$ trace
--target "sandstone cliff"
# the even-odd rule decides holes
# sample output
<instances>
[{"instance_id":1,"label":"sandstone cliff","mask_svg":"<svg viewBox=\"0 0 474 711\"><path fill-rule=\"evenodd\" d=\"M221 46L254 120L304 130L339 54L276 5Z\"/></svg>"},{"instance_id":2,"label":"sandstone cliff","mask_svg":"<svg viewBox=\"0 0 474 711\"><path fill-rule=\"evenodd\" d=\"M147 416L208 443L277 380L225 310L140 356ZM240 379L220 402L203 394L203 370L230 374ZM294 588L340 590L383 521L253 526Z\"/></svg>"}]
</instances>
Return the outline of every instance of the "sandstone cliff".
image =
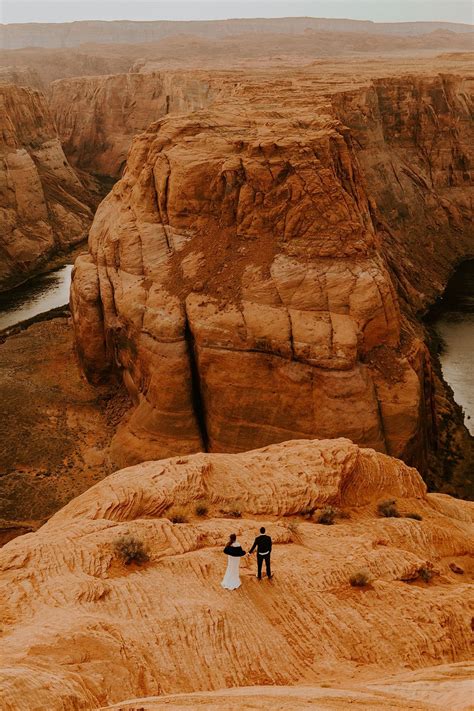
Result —
<instances>
[{"instance_id":1,"label":"sandstone cliff","mask_svg":"<svg viewBox=\"0 0 474 711\"><path fill-rule=\"evenodd\" d=\"M66 160L44 97L40 92L16 86L0 85L0 290L25 279L55 251L64 250L86 237L88 228L92 219L92 212L88 205L89 195Z\"/></svg>"},{"instance_id":2,"label":"sandstone cliff","mask_svg":"<svg viewBox=\"0 0 474 711\"><path fill-rule=\"evenodd\" d=\"M357 153L368 189L377 209L377 226L383 237L383 248L406 302L417 311L423 310L443 291L454 265L474 252L472 165L474 159L472 120L474 109L474 78L442 74L436 77L410 77L377 79L369 89L338 94L333 101L342 122L349 127L357 146Z\"/></svg>"},{"instance_id":3,"label":"sandstone cliff","mask_svg":"<svg viewBox=\"0 0 474 711\"><path fill-rule=\"evenodd\" d=\"M370 88L341 93L333 99L338 115L350 129L357 146L357 154L376 209L376 224L382 238L382 246L400 295L403 310L410 316L410 326L422 339L426 337L413 315L423 312L443 291L454 266L464 258L474 255L472 167L474 146L472 126L474 80L470 76L462 77L445 74L435 78L411 76L376 80ZM438 373L430 378L435 382L431 439L436 447L436 457L431 456L428 479L433 487L445 486L472 496L473 490L474 450L473 441L462 425L462 416Z\"/></svg>"},{"instance_id":4,"label":"sandstone cliff","mask_svg":"<svg viewBox=\"0 0 474 711\"><path fill-rule=\"evenodd\" d=\"M308 694L300 685L317 687L312 693L325 707L344 709L351 699L363 708L374 709L459 709L466 707L472 591L472 505L440 494L428 494L419 473L400 462L343 440L290 442L239 455L207 454L147 463L113 474L62 509L40 531L17 538L0 550L2 635L2 707L7 711L42 709L66 711L117 704L117 708L162 708L159 700L140 703L140 697L219 690L234 687L261 687L182 699L184 708L265 708L281 699L282 708L307 708ZM247 550L262 523L273 537L274 581L256 581L253 566L242 565L242 588L232 593L219 587L226 561L221 550L233 530ZM135 536L149 551L151 560L142 567L124 565L115 557L114 542L125 533ZM328 505L338 506L345 515L330 527L315 523L307 512ZM379 518L375 512L378 501L396 497L402 518ZM364 589L350 588L349 576L364 568L372 582ZM435 571L430 583L417 577L421 568ZM188 517L187 523L171 523L179 511ZM207 514L198 518L195 504L206 504ZM180 709L180 697L162 700ZM423 520L402 517L416 511ZM242 518L230 518L237 509Z\"/></svg>"},{"instance_id":5,"label":"sandstone cliff","mask_svg":"<svg viewBox=\"0 0 474 711\"><path fill-rule=\"evenodd\" d=\"M320 78L310 74L303 82L287 75L277 80L272 75L243 82L230 93L225 88L208 109L156 123L134 141L124 176L98 210L90 235L90 256L78 261L73 278L72 304L78 347L86 371L93 380L118 367L137 407L116 436L113 449L119 465L196 450L239 451L294 437L344 436L427 469L428 452L436 440L432 370L422 331L414 323L414 312L422 301L414 267L403 283L396 268L397 260L409 260L416 248L412 224L421 232L438 220L440 236L455 247L449 258L433 260L431 282L440 289L448 268L467 250L465 172L460 166L467 149L467 127L463 80L425 79L426 96L438 96L449 85L451 103L416 103L413 79L382 82L349 97L361 103L359 123L378 135L371 152L365 151L357 131L342 121L349 112L347 96L338 95L337 87L319 87ZM384 215L390 207L393 173L380 166L385 183L372 179L372 166L402 159L410 157L409 186L403 192L405 211L414 217L394 233ZM415 158L426 154L425 141L437 143L430 164L440 155L438 184L426 190L426 205L420 210ZM366 112L364 101L385 91L385 109ZM407 125L388 126L393 96ZM397 291L403 284L407 295L401 312ZM430 129L440 125L441 138ZM442 199L447 207L432 209ZM426 123L428 137L420 138Z\"/></svg>"},{"instance_id":6,"label":"sandstone cliff","mask_svg":"<svg viewBox=\"0 0 474 711\"><path fill-rule=\"evenodd\" d=\"M366 21L333 18L288 17L284 18L253 18L207 21L159 21L143 22L122 20L113 22L93 21L66 23L11 23L0 27L0 44L6 48L33 47L72 47L85 44L158 42L167 37L186 34L209 38L219 38L246 33L258 33L267 32L301 34L308 30L331 32L354 32L403 36L422 35L442 30L454 33L472 33L472 26L467 24L444 22L422 22L378 23Z\"/></svg>"},{"instance_id":7,"label":"sandstone cliff","mask_svg":"<svg viewBox=\"0 0 474 711\"><path fill-rule=\"evenodd\" d=\"M207 76L198 74L160 73L143 74L131 73L108 76L82 77L54 82L51 87L50 106L58 128L59 136L68 160L75 166L92 173L114 177L120 177L133 136L145 130L151 122L169 113L186 113L205 106L212 100L216 92L212 90L211 83Z\"/></svg>"}]
</instances>

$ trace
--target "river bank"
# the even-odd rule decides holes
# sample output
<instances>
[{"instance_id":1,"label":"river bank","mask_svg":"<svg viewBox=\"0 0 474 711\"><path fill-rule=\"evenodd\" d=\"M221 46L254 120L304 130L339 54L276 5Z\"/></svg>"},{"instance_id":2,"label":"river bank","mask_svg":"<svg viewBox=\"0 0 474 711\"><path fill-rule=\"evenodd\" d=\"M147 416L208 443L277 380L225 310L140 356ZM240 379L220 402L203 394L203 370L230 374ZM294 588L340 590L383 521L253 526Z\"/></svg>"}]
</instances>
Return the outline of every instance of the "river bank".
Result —
<instances>
[{"instance_id":1,"label":"river bank","mask_svg":"<svg viewBox=\"0 0 474 711\"><path fill-rule=\"evenodd\" d=\"M432 308L429 318L429 323L436 336L437 344L437 354L439 358L444 379L452 389L455 401L461 407L464 414L466 427L474 436L474 370L473 366L474 350L474 260L469 260L462 263L453 274L442 297Z\"/></svg>"}]
</instances>

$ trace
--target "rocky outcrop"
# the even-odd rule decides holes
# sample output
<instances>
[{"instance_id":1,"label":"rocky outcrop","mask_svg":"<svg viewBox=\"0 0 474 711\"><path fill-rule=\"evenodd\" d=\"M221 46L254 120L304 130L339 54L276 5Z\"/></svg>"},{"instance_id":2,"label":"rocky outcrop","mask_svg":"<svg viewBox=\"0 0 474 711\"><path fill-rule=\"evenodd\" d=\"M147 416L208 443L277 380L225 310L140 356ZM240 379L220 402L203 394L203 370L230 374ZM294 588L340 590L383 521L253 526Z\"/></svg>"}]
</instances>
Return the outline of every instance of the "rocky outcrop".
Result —
<instances>
[{"instance_id":1,"label":"rocky outcrop","mask_svg":"<svg viewBox=\"0 0 474 711\"><path fill-rule=\"evenodd\" d=\"M435 77L407 77L376 80L370 88L338 94L333 101L341 121L350 128L366 183L376 208L377 227L383 237L383 248L402 295L410 308L421 312L443 291L455 264L474 253L472 166L474 154L473 147L472 115L474 108L474 78L440 74Z\"/></svg>"},{"instance_id":2,"label":"rocky outcrop","mask_svg":"<svg viewBox=\"0 0 474 711\"><path fill-rule=\"evenodd\" d=\"M72 164L88 172L116 178L121 175L133 136L145 130L150 123L170 113L186 113L205 106L212 100L216 93L209 78L198 73L154 73L148 74L131 73L108 76L84 77L57 81L52 84L50 103L65 153Z\"/></svg>"},{"instance_id":3,"label":"rocky outcrop","mask_svg":"<svg viewBox=\"0 0 474 711\"><path fill-rule=\"evenodd\" d=\"M364 708L431 709L444 698L447 708L461 709L460 699L467 686L472 592L472 505L440 494L428 494L419 474L401 462L343 440L289 442L238 455L206 454L149 462L111 475L62 509L37 532L15 539L0 551L3 666L0 672L4 710L43 708L61 711L109 706L131 707L124 699L219 690L217 700L230 687L261 687L233 692L243 703L234 707L231 697L216 708L243 708L248 694L263 696L252 708L268 708L267 695L283 696L282 708L300 708L301 687L323 684L315 694L327 699L330 708L345 708L342 701L356 698ZM262 524L273 537L274 581L256 581L252 563L241 565L242 587L232 594L219 586L225 565L222 548L233 530L246 550ZM127 534L139 539L151 557L143 567L124 565L116 556L115 541ZM343 514L332 527L317 524L310 512L329 505L338 507ZM397 499L400 518L381 518L375 513L378 501L392 497ZM351 574L366 569L370 584L362 590L349 586ZM419 570L433 570L431 583L418 578ZM196 516L196 504L205 504L205 516ZM179 699L163 699L180 709ZM403 517L415 511L423 520ZM179 509L183 523L172 523ZM132 708L154 708L145 701ZM452 572L453 563L465 573ZM193 697L183 705L195 707ZM325 695L336 696L333 706ZM230 518L237 509L242 518Z\"/></svg>"},{"instance_id":4,"label":"rocky outcrop","mask_svg":"<svg viewBox=\"0 0 474 711\"><path fill-rule=\"evenodd\" d=\"M423 123L415 124L420 113L402 93L403 80L389 81L361 90L361 102L390 86L409 115L396 137L374 108L372 121L380 134L369 157L356 131L341 121L348 96L318 94L317 83L308 109L309 84L266 79L243 83L204 111L158 122L135 140L124 176L98 210L90 235L90 254L76 263L72 292L72 306L79 351L88 376L95 379L118 367L137 407L116 435L113 450L120 465L199 449L236 452L294 437L342 436L416 464L424 471L435 434L433 383L429 354L412 316L420 301L413 285L400 312L397 290L402 282L396 264L415 250L410 223L399 229L398 242L408 242L398 254L388 244L397 240L383 216L391 199L370 173L372 163L390 160L391 151L425 155L420 145ZM458 243L457 255L467 248L467 236L460 238L465 212L464 170L449 167L449 156L460 165L467 124L458 119L463 104L457 100L451 121L457 132L443 131L442 163L444 199L453 192L460 209L442 208L444 236ZM411 190L405 190L406 211L414 214L420 232L423 225L420 214L429 214L435 196L422 212L416 204L417 179L410 178ZM443 126L450 114L450 104L434 104L422 116L435 112L434 124ZM424 81L434 94L446 84L443 78ZM444 279L435 260L431 282ZM361 108L360 124L370 123ZM413 81L407 80L406 93L409 98Z\"/></svg>"},{"instance_id":5,"label":"rocky outcrop","mask_svg":"<svg viewBox=\"0 0 474 711\"><path fill-rule=\"evenodd\" d=\"M410 318L410 328L426 341L427 335L414 316L423 312L443 291L454 268L461 260L474 255L472 148L473 79L444 74L436 77L411 77L379 79L368 89L342 93L333 98L339 117L350 129L358 148L357 153L376 211L377 228L382 237L382 247L401 298L402 308ZM453 402L452 394L443 381L435 359L435 371L429 377L433 384L429 387L434 393L432 431L429 436L434 445L426 475L431 486L473 496L474 441L462 424L462 414Z\"/></svg>"},{"instance_id":6,"label":"rocky outcrop","mask_svg":"<svg viewBox=\"0 0 474 711\"><path fill-rule=\"evenodd\" d=\"M56 251L65 250L86 237L92 217L88 193L67 161L63 151L44 97L39 92L17 86L0 85L0 291L25 279Z\"/></svg>"}]
</instances>

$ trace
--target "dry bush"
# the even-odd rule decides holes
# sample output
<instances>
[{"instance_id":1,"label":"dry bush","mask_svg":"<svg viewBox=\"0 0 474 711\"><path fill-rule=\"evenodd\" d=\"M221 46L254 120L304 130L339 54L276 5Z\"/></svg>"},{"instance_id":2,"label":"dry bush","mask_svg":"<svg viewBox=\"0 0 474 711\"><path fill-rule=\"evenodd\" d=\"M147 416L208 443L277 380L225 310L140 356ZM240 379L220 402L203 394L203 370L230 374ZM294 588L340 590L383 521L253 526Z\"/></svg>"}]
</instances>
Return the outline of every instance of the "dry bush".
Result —
<instances>
[{"instance_id":1,"label":"dry bush","mask_svg":"<svg viewBox=\"0 0 474 711\"><path fill-rule=\"evenodd\" d=\"M415 520L420 521L424 518L418 513L415 512L405 513L404 516L405 518L409 518Z\"/></svg>"},{"instance_id":2,"label":"dry bush","mask_svg":"<svg viewBox=\"0 0 474 711\"><path fill-rule=\"evenodd\" d=\"M308 507L303 509L299 512L299 515L303 516L304 518L308 519L312 518L317 508L313 507Z\"/></svg>"},{"instance_id":3,"label":"dry bush","mask_svg":"<svg viewBox=\"0 0 474 711\"><path fill-rule=\"evenodd\" d=\"M205 517L208 513L208 506L206 502L204 501L199 501L196 505L195 510L195 514L199 517Z\"/></svg>"},{"instance_id":4,"label":"dry bush","mask_svg":"<svg viewBox=\"0 0 474 711\"><path fill-rule=\"evenodd\" d=\"M176 509L171 509L168 513L168 517L171 522L175 524L182 524L188 522L188 518L187 514L184 509L178 508L174 508Z\"/></svg>"},{"instance_id":5,"label":"dry bush","mask_svg":"<svg viewBox=\"0 0 474 711\"><path fill-rule=\"evenodd\" d=\"M330 506L328 506L321 510L317 515L316 522L325 525L330 525L334 524L336 517L338 517L340 513L338 509Z\"/></svg>"},{"instance_id":6,"label":"dry bush","mask_svg":"<svg viewBox=\"0 0 474 711\"><path fill-rule=\"evenodd\" d=\"M221 509L220 512L225 516L231 518L242 518L242 512L243 508L240 502L236 501L233 506L229 509Z\"/></svg>"},{"instance_id":7,"label":"dry bush","mask_svg":"<svg viewBox=\"0 0 474 711\"><path fill-rule=\"evenodd\" d=\"M421 566L418 570L418 575L425 583L429 583L432 579L434 575L434 572L430 567L426 566Z\"/></svg>"},{"instance_id":8,"label":"dry bush","mask_svg":"<svg viewBox=\"0 0 474 711\"><path fill-rule=\"evenodd\" d=\"M395 500L386 500L379 503L377 509L379 516L386 517L395 517L397 518L401 516L398 510L397 505Z\"/></svg>"},{"instance_id":9,"label":"dry bush","mask_svg":"<svg viewBox=\"0 0 474 711\"><path fill-rule=\"evenodd\" d=\"M140 565L149 561L149 556L142 541L131 535L126 535L119 538L114 542L114 551L118 558L126 565L133 563Z\"/></svg>"},{"instance_id":10,"label":"dry bush","mask_svg":"<svg viewBox=\"0 0 474 711\"><path fill-rule=\"evenodd\" d=\"M352 575L349 579L350 585L353 587L363 587L367 586L370 582L370 574L366 571L358 571Z\"/></svg>"},{"instance_id":11,"label":"dry bush","mask_svg":"<svg viewBox=\"0 0 474 711\"><path fill-rule=\"evenodd\" d=\"M232 518L240 518L242 517L242 513L240 509L236 508L234 508L226 512L227 516L231 517Z\"/></svg>"}]
</instances>

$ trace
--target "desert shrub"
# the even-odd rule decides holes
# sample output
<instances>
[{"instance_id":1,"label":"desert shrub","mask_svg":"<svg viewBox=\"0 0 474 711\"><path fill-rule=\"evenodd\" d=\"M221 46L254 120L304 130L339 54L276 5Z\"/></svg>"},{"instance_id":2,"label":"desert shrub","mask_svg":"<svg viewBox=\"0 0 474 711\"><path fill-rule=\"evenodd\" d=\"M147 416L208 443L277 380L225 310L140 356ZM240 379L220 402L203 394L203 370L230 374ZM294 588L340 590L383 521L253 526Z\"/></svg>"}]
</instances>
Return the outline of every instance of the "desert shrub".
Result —
<instances>
[{"instance_id":1,"label":"desert shrub","mask_svg":"<svg viewBox=\"0 0 474 711\"><path fill-rule=\"evenodd\" d=\"M395 500L386 500L379 503L377 509L379 516L386 517L400 517L400 514L398 510L397 505Z\"/></svg>"},{"instance_id":2,"label":"desert shrub","mask_svg":"<svg viewBox=\"0 0 474 711\"><path fill-rule=\"evenodd\" d=\"M129 565L133 563L140 565L149 561L149 556L142 541L131 535L126 535L114 541L114 552L125 565Z\"/></svg>"},{"instance_id":3,"label":"desert shrub","mask_svg":"<svg viewBox=\"0 0 474 711\"><path fill-rule=\"evenodd\" d=\"M346 520L351 518L350 513L347 511L339 509L337 509L338 514L337 512L338 517L342 519L346 519Z\"/></svg>"},{"instance_id":4,"label":"desert shrub","mask_svg":"<svg viewBox=\"0 0 474 711\"><path fill-rule=\"evenodd\" d=\"M175 524L181 524L189 522L187 516L183 513L179 512L174 512L170 517L171 522Z\"/></svg>"},{"instance_id":5,"label":"desert shrub","mask_svg":"<svg viewBox=\"0 0 474 711\"><path fill-rule=\"evenodd\" d=\"M323 509L318 513L316 521L321 524L330 525L334 524L335 520L339 513L338 509L333 507L329 506Z\"/></svg>"},{"instance_id":6,"label":"desert shrub","mask_svg":"<svg viewBox=\"0 0 474 711\"><path fill-rule=\"evenodd\" d=\"M307 519L312 518L315 512L315 507L308 507L303 509L299 512L299 516L300 515Z\"/></svg>"},{"instance_id":7,"label":"desert shrub","mask_svg":"<svg viewBox=\"0 0 474 711\"><path fill-rule=\"evenodd\" d=\"M195 514L200 517L205 517L208 513L208 507L205 502L198 502L195 508Z\"/></svg>"},{"instance_id":8,"label":"desert shrub","mask_svg":"<svg viewBox=\"0 0 474 711\"><path fill-rule=\"evenodd\" d=\"M418 575L424 582L429 583L432 579L434 575L433 571L430 567L426 566L421 566L418 570Z\"/></svg>"},{"instance_id":9,"label":"desert shrub","mask_svg":"<svg viewBox=\"0 0 474 711\"><path fill-rule=\"evenodd\" d=\"M358 571L352 575L349 579L350 585L353 587L363 587L367 586L370 582L370 577L368 571Z\"/></svg>"},{"instance_id":10,"label":"desert shrub","mask_svg":"<svg viewBox=\"0 0 474 711\"><path fill-rule=\"evenodd\" d=\"M414 512L412 512L404 514L404 517L419 521L420 521L424 518L418 513Z\"/></svg>"},{"instance_id":11,"label":"desert shrub","mask_svg":"<svg viewBox=\"0 0 474 711\"><path fill-rule=\"evenodd\" d=\"M240 518L242 517L242 513L240 509L236 508L234 508L226 512L227 516L231 517L232 518Z\"/></svg>"}]
</instances>

